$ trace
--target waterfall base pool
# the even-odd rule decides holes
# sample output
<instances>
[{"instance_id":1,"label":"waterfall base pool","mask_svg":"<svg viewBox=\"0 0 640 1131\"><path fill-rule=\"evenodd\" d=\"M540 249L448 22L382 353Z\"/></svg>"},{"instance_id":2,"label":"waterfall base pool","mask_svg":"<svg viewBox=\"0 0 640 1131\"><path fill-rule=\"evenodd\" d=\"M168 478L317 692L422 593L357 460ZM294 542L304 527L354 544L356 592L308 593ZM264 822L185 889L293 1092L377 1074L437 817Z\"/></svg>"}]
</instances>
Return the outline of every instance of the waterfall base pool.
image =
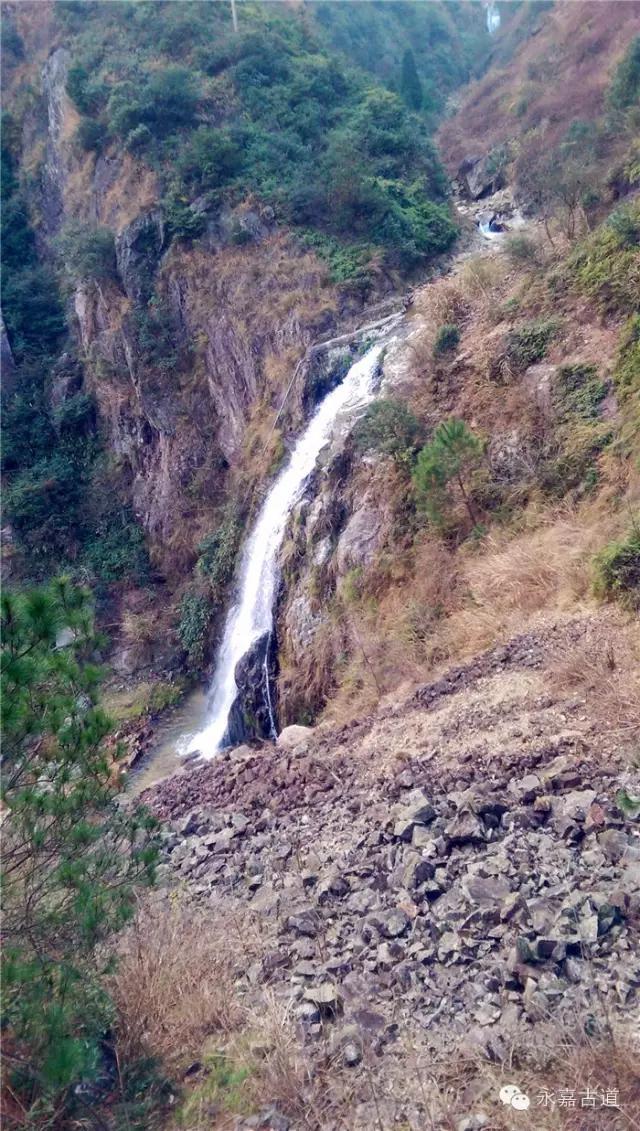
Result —
<instances>
[{"instance_id":1,"label":"waterfall base pool","mask_svg":"<svg viewBox=\"0 0 640 1131\"><path fill-rule=\"evenodd\" d=\"M138 796L146 789L169 777L185 768L185 753L191 736L197 732L204 726L208 710L208 696L205 688L201 687L189 692L165 720L160 722L156 729L153 741L139 762L130 772L127 779L126 791L129 796Z\"/></svg>"}]
</instances>

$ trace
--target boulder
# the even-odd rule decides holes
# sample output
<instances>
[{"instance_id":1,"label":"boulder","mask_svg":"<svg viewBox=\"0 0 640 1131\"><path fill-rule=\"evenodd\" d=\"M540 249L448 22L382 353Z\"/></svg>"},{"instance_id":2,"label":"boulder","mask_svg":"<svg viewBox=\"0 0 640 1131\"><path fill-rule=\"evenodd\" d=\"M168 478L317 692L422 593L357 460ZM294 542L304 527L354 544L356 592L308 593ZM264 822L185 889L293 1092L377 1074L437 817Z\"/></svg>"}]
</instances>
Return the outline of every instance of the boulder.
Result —
<instances>
[{"instance_id":1,"label":"boulder","mask_svg":"<svg viewBox=\"0 0 640 1131\"><path fill-rule=\"evenodd\" d=\"M464 158L458 170L456 178L464 195L473 200L477 200L489 195L503 187L505 180L502 169L496 168L490 154L484 155L470 155Z\"/></svg>"},{"instance_id":2,"label":"boulder","mask_svg":"<svg viewBox=\"0 0 640 1131\"><path fill-rule=\"evenodd\" d=\"M288 752L299 751L302 746L307 746L309 739L314 735L314 729L310 727L299 725L291 725L284 728L279 734L276 741L277 747Z\"/></svg>"}]
</instances>

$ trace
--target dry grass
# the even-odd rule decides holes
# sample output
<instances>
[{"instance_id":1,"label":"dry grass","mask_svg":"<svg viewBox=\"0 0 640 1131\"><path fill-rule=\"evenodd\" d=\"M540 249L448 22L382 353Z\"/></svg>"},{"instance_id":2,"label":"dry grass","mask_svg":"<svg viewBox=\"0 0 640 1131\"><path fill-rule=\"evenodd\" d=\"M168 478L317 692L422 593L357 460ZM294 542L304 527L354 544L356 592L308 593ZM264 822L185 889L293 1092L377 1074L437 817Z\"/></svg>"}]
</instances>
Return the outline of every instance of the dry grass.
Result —
<instances>
[{"instance_id":1,"label":"dry grass","mask_svg":"<svg viewBox=\"0 0 640 1131\"><path fill-rule=\"evenodd\" d=\"M156 1056L170 1073L183 1069L199 1055L204 1041L213 1034L224 1038L240 1026L244 1018L244 1011L235 987L236 963L243 962L251 948L252 936L237 915L228 915L222 923L175 899L163 899L141 907L133 925L120 939L117 971L113 978L112 989L118 1014L117 1033L118 1055L124 1062L145 1055Z\"/></svg>"},{"instance_id":2,"label":"dry grass","mask_svg":"<svg viewBox=\"0 0 640 1131\"><path fill-rule=\"evenodd\" d=\"M577 646L556 661L547 674L550 690L568 695L579 695L588 703L597 704L599 716L607 720L607 728L610 733L630 738L640 737L640 627L635 619L625 618L620 614L608 631L598 634L597 638Z\"/></svg>"},{"instance_id":3,"label":"dry grass","mask_svg":"<svg viewBox=\"0 0 640 1131\"><path fill-rule=\"evenodd\" d=\"M496 294L499 290L504 280L507 269L504 259L496 256L482 255L476 255L468 259L463 263L457 276L459 286L463 296L471 303L488 306L493 304Z\"/></svg>"},{"instance_id":4,"label":"dry grass","mask_svg":"<svg viewBox=\"0 0 640 1131\"><path fill-rule=\"evenodd\" d=\"M457 282L453 279L444 277L420 289L416 294L413 305L414 309L423 320L435 327L444 324L459 324L468 315L468 302L466 297Z\"/></svg>"},{"instance_id":5,"label":"dry grass","mask_svg":"<svg viewBox=\"0 0 640 1131\"><path fill-rule=\"evenodd\" d=\"M415 1058L412 1089L425 1112L426 1118L419 1126L421 1131L456 1131L462 1117L474 1113L488 1116L490 1131L520 1131L525 1126L540 1131L634 1131L640 1127L640 1073L638 1069L638 1048L628 1032L613 1030L606 1021L602 1027L594 1017L577 1016L563 1021L549 1020L515 1036L500 1063L491 1063L484 1055L468 1052L454 1057L434 1072L434 1065ZM500 1090L511 1083L529 1097L530 1107L525 1111L500 1102ZM591 1037L584 1031L595 1023L598 1036ZM589 1095L594 1098L595 1107L590 1106ZM602 1104L602 1097L608 1097L609 1104Z\"/></svg>"}]
</instances>

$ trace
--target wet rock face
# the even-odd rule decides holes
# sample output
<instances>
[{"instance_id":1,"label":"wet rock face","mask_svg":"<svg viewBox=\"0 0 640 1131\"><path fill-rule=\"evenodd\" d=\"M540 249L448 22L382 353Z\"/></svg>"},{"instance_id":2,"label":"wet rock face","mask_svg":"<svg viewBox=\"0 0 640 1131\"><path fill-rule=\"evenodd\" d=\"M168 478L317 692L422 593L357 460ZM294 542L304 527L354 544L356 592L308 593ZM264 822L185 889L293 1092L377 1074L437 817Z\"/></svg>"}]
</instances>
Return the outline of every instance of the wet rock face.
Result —
<instances>
[{"instance_id":1,"label":"wet rock face","mask_svg":"<svg viewBox=\"0 0 640 1131\"><path fill-rule=\"evenodd\" d=\"M263 634L236 666L235 678L239 691L230 713L225 743L234 746L240 743L257 739L275 739L273 720L277 719L276 683L277 671L277 645L275 633Z\"/></svg>"}]
</instances>

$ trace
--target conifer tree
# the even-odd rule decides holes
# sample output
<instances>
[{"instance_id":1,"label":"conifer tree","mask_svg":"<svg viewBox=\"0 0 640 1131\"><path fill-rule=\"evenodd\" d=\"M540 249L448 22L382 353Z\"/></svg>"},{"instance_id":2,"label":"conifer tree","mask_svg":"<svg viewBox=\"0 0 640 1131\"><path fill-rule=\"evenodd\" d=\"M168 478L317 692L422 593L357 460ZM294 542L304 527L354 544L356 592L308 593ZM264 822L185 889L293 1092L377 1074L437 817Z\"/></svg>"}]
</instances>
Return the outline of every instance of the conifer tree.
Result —
<instances>
[{"instance_id":1,"label":"conifer tree","mask_svg":"<svg viewBox=\"0 0 640 1131\"><path fill-rule=\"evenodd\" d=\"M417 111L421 109L423 102L423 92L421 82L417 70L414 55L412 49L407 49L403 56L400 88L402 96L407 106L411 109Z\"/></svg>"},{"instance_id":2,"label":"conifer tree","mask_svg":"<svg viewBox=\"0 0 640 1131\"><path fill-rule=\"evenodd\" d=\"M5 1080L29 1123L73 1113L80 1101L77 1083L94 1080L99 1068L99 1049L110 1023L111 1009L101 976L100 942L125 922L131 913L134 884L152 880L156 853L154 823L142 810L117 805L116 750L104 748L111 724L98 703L99 671L91 660L96 645L87 593L62 580L21 594L5 592L2 599L2 643L1 662L3 762L2 789L3 827L2 864L3 926L2 1028L4 1035Z\"/></svg>"},{"instance_id":3,"label":"conifer tree","mask_svg":"<svg viewBox=\"0 0 640 1131\"><path fill-rule=\"evenodd\" d=\"M418 501L434 524L442 525L447 510L454 505L456 491L462 500L473 524L477 525L478 517L469 488L469 476L479 465L483 450L481 441L462 420L452 418L438 425L431 441L419 452L413 476L415 490Z\"/></svg>"}]
</instances>

